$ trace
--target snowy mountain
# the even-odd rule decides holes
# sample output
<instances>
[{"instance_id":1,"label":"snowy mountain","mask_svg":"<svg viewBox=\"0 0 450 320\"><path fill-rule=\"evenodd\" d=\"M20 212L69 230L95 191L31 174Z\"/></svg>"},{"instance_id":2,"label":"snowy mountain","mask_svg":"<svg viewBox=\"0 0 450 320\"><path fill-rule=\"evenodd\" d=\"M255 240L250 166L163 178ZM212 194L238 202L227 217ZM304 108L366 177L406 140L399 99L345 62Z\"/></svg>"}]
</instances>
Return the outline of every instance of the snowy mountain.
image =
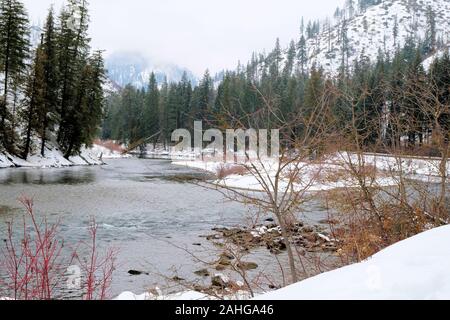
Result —
<instances>
[{"instance_id":1,"label":"snowy mountain","mask_svg":"<svg viewBox=\"0 0 450 320\"><path fill-rule=\"evenodd\" d=\"M151 72L154 72L158 83L162 84L167 77L167 82L177 82L181 80L184 72L186 72L188 78L193 84L197 84L197 79L193 73L187 69L178 66L173 64L157 64L137 53L115 53L106 58L106 66L109 78L118 85L122 87L131 84L139 88L145 87L148 83Z\"/></svg>"},{"instance_id":2,"label":"snowy mountain","mask_svg":"<svg viewBox=\"0 0 450 320\"><path fill-rule=\"evenodd\" d=\"M104 84L103 82L103 88L105 95L105 96L109 96L115 93L118 93L123 88L109 78L108 77L105 80Z\"/></svg>"},{"instance_id":3,"label":"snowy mountain","mask_svg":"<svg viewBox=\"0 0 450 320\"><path fill-rule=\"evenodd\" d=\"M354 60L363 56L369 57L371 61L375 61L380 50L387 53L392 57L397 47L403 47L409 37L413 37L414 40L425 39L430 29L430 11L435 21L436 38L443 43L448 43L450 39L450 0L384 0L380 4L371 6L366 11L342 18L339 22L329 27L325 27L319 35L308 40L306 47L308 58L308 66L312 68L314 64L322 66L327 73L334 75L342 64L343 48L345 40L348 55L345 59L350 67Z\"/></svg>"}]
</instances>

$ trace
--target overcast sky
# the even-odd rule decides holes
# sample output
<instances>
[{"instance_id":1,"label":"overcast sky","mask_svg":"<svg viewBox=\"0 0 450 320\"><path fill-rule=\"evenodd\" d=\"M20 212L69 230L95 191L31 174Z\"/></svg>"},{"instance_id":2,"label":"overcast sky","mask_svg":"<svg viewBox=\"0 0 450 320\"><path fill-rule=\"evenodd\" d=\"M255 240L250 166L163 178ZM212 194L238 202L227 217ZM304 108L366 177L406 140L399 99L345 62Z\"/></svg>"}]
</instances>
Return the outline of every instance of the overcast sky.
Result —
<instances>
[{"instance_id":1,"label":"overcast sky","mask_svg":"<svg viewBox=\"0 0 450 320\"><path fill-rule=\"evenodd\" d=\"M96 49L105 49L108 54L118 51L140 52L156 61L174 63L187 68L200 75L208 67L213 73L223 69L235 68L239 59L244 62L248 61L253 51L270 50L278 36L284 46L292 39L298 37L301 17L310 18L322 18L332 15L336 7L342 4L344 0L198 0L90 0L92 46ZM64 0L24 0L32 21L45 20L47 8L53 3L58 12Z\"/></svg>"}]
</instances>

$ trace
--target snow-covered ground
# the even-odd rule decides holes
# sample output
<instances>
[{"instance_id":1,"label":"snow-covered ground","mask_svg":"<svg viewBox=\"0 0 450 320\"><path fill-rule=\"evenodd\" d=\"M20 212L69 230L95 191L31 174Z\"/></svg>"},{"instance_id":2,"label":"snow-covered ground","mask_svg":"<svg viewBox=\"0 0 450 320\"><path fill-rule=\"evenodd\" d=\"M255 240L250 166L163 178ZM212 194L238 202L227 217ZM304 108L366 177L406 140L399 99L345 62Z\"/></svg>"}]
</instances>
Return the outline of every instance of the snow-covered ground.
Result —
<instances>
[{"instance_id":1,"label":"snow-covered ground","mask_svg":"<svg viewBox=\"0 0 450 320\"><path fill-rule=\"evenodd\" d=\"M127 154L123 154L117 151L112 150L100 145L96 144L94 144L90 150L93 154L95 154L97 158L102 159L112 159L127 158L131 157L131 156Z\"/></svg>"},{"instance_id":2,"label":"snow-covered ground","mask_svg":"<svg viewBox=\"0 0 450 320\"><path fill-rule=\"evenodd\" d=\"M183 292L169 295L157 294L159 295L153 294L148 292L143 294L138 295L131 292L124 292L113 300L136 300L140 301L145 300L175 300L173 301L180 300L211 300L212 297L210 297L202 293L192 291Z\"/></svg>"},{"instance_id":3,"label":"snow-covered ground","mask_svg":"<svg viewBox=\"0 0 450 320\"><path fill-rule=\"evenodd\" d=\"M353 61L364 56L370 58L371 62L375 62L380 51L385 52L391 57L395 54L399 47L403 47L411 34L411 30L415 30L416 36L424 40L429 25L427 21L428 7L435 13L436 21L436 34L446 43L450 40L449 36L450 26L450 0L422 0L414 6L413 1L399 0L383 0L380 4L372 6L365 12L356 15L349 19L345 19L346 25L344 26L342 21L331 28L325 26L319 35L308 40L307 44L308 66L311 70L313 65L322 66L325 72L332 75L338 71L342 63L342 33L344 29L348 40L349 54L348 58L349 66L353 65ZM392 31L397 28L397 32Z\"/></svg>"},{"instance_id":4,"label":"snow-covered ground","mask_svg":"<svg viewBox=\"0 0 450 320\"><path fill-rule=\"evenodd\" d=\"M117 152L95 144L92 148L82 148L82 149L79 155L70 157L69 159L64 158L63 154L58 148L53 145L46 147L44 158L40 153L33 153L25 160L7 153L0 153L0 168L18 167L39 168L55 168L72 166L95 165L99 165L104 164L102 160L107 159L129 157L128 155L123 155Z\"/></svg>"},{"instance_id":5,"label":"snow-covered ground","mask_svg":"<svg viewBox=\"0 0 450 320\"><path fill-rule=\"evenodd\" d=\"M288 167L285 171L285 176L289 177L289 171L299 171L298 178L293 187L298 190L317 191L324 191L339 188L357 186L356 181L347 174L338 175L345 172L350 164L358 165L358 156L344 152L335 154L322 163L299 163L297 168L293 169ZM367 154L363 157L365 166L371 166L377 169L377 178L372 181L367 181L374 187L380 187L394 185L398 183L397 175L401 172L410 178L425 181L434 181L439 178L440 160L433 158L421 158L406 157L398 158L385 155L373 154ZM274 182L278 170L276 161L258 161L254 163L257 169L245 174L231 174L216 182L225 187L258 191L263 191L262 178L269 186ZM232 171L240 165L215 161L207 161L195 160L193 161L174 161L174 164L203 170L217 174L223 171ZM281 178L279 182L279 190L282 191L289 186L287 178ZM447 165L447 171L450 176L450 165ZM258 176L257 171L263 174Z\"/></svg>"},{"instance_id":6,"label":"snow-covered ground","mask_svg":"<svg viewBox=\"0 0 450 320\"><path fill-rule=\"evenodd\" d=\"M254 300L312 300L316 299L361 300L373 300L384 299L388 300L405 299L409 300L440 299L450 299L450 240L450 226L444 226L423 233L393 245L387 248L361 263L355 264L313 277L285 288L259 295ZM147 293L140 295L136 295L130 292L125 292L118 296L115 300L209 300L215 298L195 291L188 291L176 294L167 295ZM249 299L245 294L241 293L237 296L230 297L230 299Z\"/></svg>"},{"instance_id":7,"label":"snow-covered ground","mask_svg":"<svg viewBox=\"0 0 450 320\"><path fill-rule=\"evenodd\" d=\"M439 59L443 57L445 53L449 53L450 46L447 47L442 49L438 51L423 61L422 65L426 71L429 71L431 66L437 60L435 59Z\"/></svg>"},{"instance_id":8,"label":"snow-covered ground","mask_svg":"<svg viewBox=\"0 0 450 320\"><path fill-rule=\"evenodd\" d=\"M398 243L378 253L364 262L352 265L314 277L282 289L256 297L259 300L297 300L318 299L361 300L366 299L370 300L385 299L391 300L400 299L450 299L450 226L439 227Z\"/></svg>"}]
</instances>

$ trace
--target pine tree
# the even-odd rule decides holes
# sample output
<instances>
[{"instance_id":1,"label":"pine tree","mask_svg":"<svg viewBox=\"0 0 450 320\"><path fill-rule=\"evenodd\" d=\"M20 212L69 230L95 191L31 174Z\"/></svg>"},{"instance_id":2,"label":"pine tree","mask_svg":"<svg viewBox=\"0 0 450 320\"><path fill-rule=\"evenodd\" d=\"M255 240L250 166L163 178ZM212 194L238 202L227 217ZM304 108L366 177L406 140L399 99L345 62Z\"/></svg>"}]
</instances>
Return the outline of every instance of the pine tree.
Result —
<instances>
[{"instance_id":1,"label":"pine tree","mask_svg":"<svg viewBox=\"0 0 450 320\"><path fill-rule=\"evenodd\" d=\"M399 32L398 16L396 15L395 14L394 20L393 31L394 45L396 48L397 44L397 40Z\"/></svg>"},{"instance_id":2,"label":"pine tree","mask_svg":"<svg viewBox=\"0 0 450 320\"><path fill-rule=\"evenodd\" d=\"M46 89L44 65L45 55L41 44L37 49L33 63L32 72L29 78L27 88L27 97L26 106L23 111L22 117L24 120L25 128L25 132L24 136L25 142L22 154L22 158L26 160L31 148L31 143L32 133L39 128L39 112L45 103L45 95Z\"/></svg>"},{"instance_id":3,"label":"pine tree","mask_svg":"<svg viewBox=\"0 0 450 320\"><path fill-rule=\"evenodd\" d=\"M146 95L143 116L143 125L144 137L150 137L158 133L160 129L159 122L159 91L158 86L155 75L152 71L150 78L148 88Z\"/></svg>"},{"instance_id":4,"label":"pine tree","mask_svg":"<svg viewBox=\"0 0 450 320\"><path fill-rule=\"evenodd\" d=\"M414 147L418 136L420 145L423 143L423 131L426 124L426 116L421 106L422 101L420 95L417 93L427 87L426 80L426 74L422 64L423 59L419 47L416 51L416 57L409 65L406 74L403 93L404 97L403 110L408 122L404 125L408 130L408 139L410 147Z\"/></svg>"},{"instance_id":5,"label":"pine tree","mask_svg":"<svg viewBox=\"0 0 450 320\"><path fill-rule=\"evenodd\" d=\"M319 112L322 101L322 98L324 90L324 83L322 71L316 69L314 66L311 71L311 74L306 86L305 95L304 107L302 111L303 124L313 124L316 122L315 120L318 115L319 117ZM308 130L308 133L313 133L317 128L314 124L312 127L306 128L308 127L301 128L303 134L307 134L305 130Z\"/></svg>"},{"instance_id":6,"label":"pine tree","mask_svg":"<svg viewBox=\"0 0 450 320\"><path fill-rule=\"evenodd\" d=\"M298 55L297 55L299 66L300 75L305 76L307 63L308 63L307 51L306 44L306 40L304 35L302 32L298 45Z\"/></svg>"},{"instance_id":7,"label":"pine tree","mask_svg":"<svg viewBox=\"0 0 450 320\"><path fill-rule=\"evenodd\" d=\"M52 7L48 13L42 47L44 63L43 61L45 84L45 102L42 106L41 110L39 110L39 122L41 126L39 131L41 136L41 155L45 156L45 144L47 140L47 130L50 129L56 120L56 113L58 106L59 99L58 62L56 36L53 7Z\"/></svg>"},{"instance_id":8,"label":"pine tree","mask_svg":"<svg viewBox=\"0 0 450 320\"><path fill-rule=\"evenodd\" d=\"M193 100L191 114L192 114L191 119L198 120L210 120L210 114L212 109L214 105L214 92L213 83L208 70L207 70L204 75L200 83L193 93Z\"/></svg>"},{"instance_id":9,"label":"pine tree","mask_svg":"<svg viewBox=\"0 0 450 320\"><path fill-rule=\"evenodd\" d=\"M192 85L188 77L186 72L184 72L180 83L181 104L180 113L180 125L184 128L190 127L193 120L189 118L191 110L191 106L192 94L193 93L192 89Z\"/></svg>"},{"instance_id":10,"label":"pine tree","mask_svg":"<svg viewBox=\"0 0 450 320\"><path fill-rule=\"evenodd\" d=\"M449 108L450 104L450 56L447 51L443 56L435 61L431 67L429 73L429 80L432 84L432 88L433 96L438 98L441 107L440 114L439 118L437 119L440 126L443 131L445 139L445 143L448 144L450 141L450 112Z\"/></svg>"},{"instance_id":11,"label":"pine tree","mask_svg":"<svg viewBox=\"0 0 450 320\"><path fill-rule=\"evenodd\" d=\"M295 43L296 42L292 41L291 42L286 55L286 60L283 71L283 77L286 78L290 77L292 74L294 66L294 64L296 56L296 48Z\"/></svg>"},{"instance_id":12,"label":"pine tree","mask_svg":"<svg viewBox=\"0 0 450 320\"><path fill-rule=\"evenodd\" d=\"M160 94L159 109L159 115L160 113L159 122L159 126L162 132L161 134L164 145L165 148L167 143L170 139L170 134L168 128L168 106L169 86L167 82L167 79L165 78L161 86Z\"/></svg>"},{"instance_id":13,"label":"pine tree","mask_svg":"<svg viewBox=\"0 0 450 320\"><path fill-rule=\"evenodd\" d=\"M0 115L1 119L0 130L0 137L6 150L12 151L14 141L11 139L14 134L14 129L6 121L9 119L13 123L9 109L9 98L8 96L11 92L10 85L22 78L27 68L26 61L28 57L29 44L28 35L28 18L24 6L20 1L14 0L0 0L0 72L4 73L3 91L2 89L3 96L0 102Z\"/></svg>"},{"instance_id":14,"label":"pine tree","mask_svg":"<svg viewBox=\"0 0 450 320\"><path fill-rule=\"evenodd\" d=\"M104 63L101 51L96 51L88 60L82 76L83 80L87 82L87 84L83 91L77 94L83 96L79 111L81 114L81 119L79 126L82 132L78 148L82 145L90 146L97 135L99 131L99 125L104 113L104 100L103 85L106 77L105 72Z\"/></svg>"},{"instance_id":15,"label":"pine tree","mask_svg":"<svg viewBox=\"0 0 450 320\"><path fill-rule=\"evenodd\" d=\"M89 18L86 0L69 0L67 7L64 8L60 16L60 29L58 35L58 41L59 77L61 84L61 96L59 110L60 119L58 137L58 141L62 149L67 157L79 151L75 146L79 144L79 140L81 136L78 131L78 127L79 123L75 122L80 119L77 114L76 105L79 105L81 97L77 96L77 92L80 93L80 88L83 87L81 76L85 67L89 48L89 39L87 35Z\"/></svg>"},{"instance_id":16,"label":"pine tree","mask_svg":"<svg viewBox=\"0 0 450 320\"><path fill-rule=\"evenodd\" d=\"M436 22L436 15L434 11L432 9L430 5L429 7L428 5L426 14L427 20L427 26L426 41L425 50L426 48L426 53L431 52L433 52L436 48L437 39Z\"/></svg>"},{"instance_id":17,"label":"pine tree","mask_svg":"<svg viewBox=\"0 0 450 320\"><path fill-rule=\"evenodd\" d=\"M350 41L348 37L348 24L347 20L344 19L342 23L341 30L340 29L341 35L341 74L345 76L348 72L349 63L348 58L349 60L350 45Z\"/></svg>"},{"instance_id":18,"label":"pine tree","mask_svg":"<svg viewBox=\"0 0 450 320\"><path fill-rule=\"evenodd\" d=\"M277 38L275 45L275 47L271 53L269 55L268 59L269 69L269 73L272 81L276 81L280 74L281 67L280 67L283 60L282 56L282 52L280 44L280 40Z\"/></svg>"}]
</instances>

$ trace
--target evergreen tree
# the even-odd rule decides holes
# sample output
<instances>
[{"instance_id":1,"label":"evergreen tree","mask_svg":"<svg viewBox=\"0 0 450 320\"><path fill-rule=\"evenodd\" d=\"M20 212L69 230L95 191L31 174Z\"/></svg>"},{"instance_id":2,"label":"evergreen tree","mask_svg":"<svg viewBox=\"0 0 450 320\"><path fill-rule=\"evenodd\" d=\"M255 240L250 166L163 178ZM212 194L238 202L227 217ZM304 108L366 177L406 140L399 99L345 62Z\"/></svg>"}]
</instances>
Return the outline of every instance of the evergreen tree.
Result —
<instances>
[{"instance_id":1,"label":"evergreen tree","mask_svg":"<svg viewBox=\"0 0 450 320\"><path fill-rule=\"evenodd\" d=\"M44 65L45 55L41 44L37 49L33 63L31 74L28 81L27 90L27 97L22 116L24 123L25 132L24 137L25 142L22 154L22 158L26 160L31 148L31 143L32 133L38 129L40 125L38 116L39 112L45 103L45 93L46 89Z\"/></svg>"},{"instance_id":2,"label":"evergreen tree","mask_svg":"<svg viewBox=\"0 0 450 320\"><path fill-rule=\"evenodd\" d=\"M76 105L80 105L81 97L76 95L81 93L80 89L85 85L81 76L85 68L88 55L89 45L89 39L87 35L89 18L86 0L69 0L67 7L64 8L60 16L60 29L58 35L58 41L59 77L61 84L61 96L59 109L60 117L58 140L62 149L67 157L80 151L75 146L80 144L81 136L78 131L80 117L77 115L81 111L76 109Z\"/></svg>"},{"instance_id":3,"label":"evergreen tree","mask_svg":"<svg viewBox=\"0 0 450 320\"><path fill-rule=\"evenodd\" d=\"M212 119L210 119L211 111L214 105L214 92L213 83L208 70L207 70L204 75L199 85L195 89L193 93L193 97L191 115L191 119L198 120L204 120L208 121Z\"/></svg>"},{"instance_id":4,"label":"evergreen tree","mask_svg":"<svg viewBox=\"0 0 450 320\"><path fill-rule=\"evenodd\" d=\"M148 89L146 93L146 97L145 102L143 116L143 134L146 138L151 136L157 134L160 129L159 118L159 91L158 86L155 75L152 71L150 78Z\"/></svg>"},{"instance_id":5,"label":"evergreen tree","mask_svg":"<svg viewBox=\"0 0 450 320\"><path fill-rule=\"evenodd\" d=\"M450 104L450 56L447 51L443 56L435 61L431 67L429 73L429 81L431 82L433 95L438 98L440 107L438 121L441 130L443 131L445 139L445 143L449 144L450 138L450 112L449 108Z\"/></svg>"},{"instance_id":6,"label":"evergreen tree","mask_svg":"<svg viewBox=\"0 0 450 320\"><path fill-rule=\"evenodd\" d=\"M14 129L11 125L12 121L9 109L9 94L11 93L10 86L12 83L16 83L15 87L17 87L17 82L22 78L26 71L27 66L26 61L28 57L29 44L28 35L28 18L23 4L17 0L0 0L0 72L4 72L3 88L2 92L3 96L0 101L0 115L1 119L0 130L0 137L5 148L12 152L14 148L12 138L14 135ZM13 92L14 96L17 93Z\"/></svg>"},{"instance_id":7,"label":"evergreen tree","mask_svg":"<svg viewBox=\"0 0 450 320\"><path fill-rule=\"evenodd\" d=\"M426 14L427 20L427 30L426 35L425 48L426 52L424 53L433 52L436 48L437 41L436 20L436 15L434 11L432 9L430 5L429 7L428 5Z\"/></svg>"},{"instance_id":8,"label":"evergreen tree","mask_svg":"<svg viewBox=\"0 0 450 320\"><path fill-rule=\"evenodd\" d=\"M393 30L394 46L396 47L397 45L397 41L399 33L399 30L398 17L399 16L395 15L394 20Z\"/></svg>"},{"instance_id":9,"label":"evergreen tree","mask_svg":"<svg viewBox=\"0 0 450 320\"><path fill-rule=\"evenodd\" d=\"M306 72L306 68L308 61L306 44L306 40L303 34L302 33L300 40L298 44L298 57L297 55L299 66L300 75L305 76Z\"/></svg>"},{"instance_id":10,"label":"evergreen tree","mask_svg":"<svg viewBox=\"0 0 450 320\"><path fill-rule=\"evenodd\" d=\"M53 7L49 11L45 27L42 47L45 89L45 102L39 112L39 122L41 126L39 132L41 136L41 155L44 156L45 152L45 144L47 140L47 132L53 125L56 121L57 116L56 115L59 100L58 63L56 31L55 27Z\"/></svg>"},{"instance_id":11,"label":"evergreen tree","mask_svg":"<svg viewBox=\"0 0 450 320\"><path fill-rule=\"evenodd\" d=\"M180 107L180 125L184 128L188 128L192 125L193 119L190 119L191 106L192 94L192 85L188 78L187 74L188 73L184 72L180 84L181 105Z\"/></svg>"},{"instance_id":12,"label":"evergreen tree","mask_svg":"<svg viewBox=\"0 0 450 320\"><path fill-rule=\"evenodd\" d=\"M89 59L83 71L82 78L87 83L83 91L77 94L83 98L78 98L82 102L80 106L81 121L79 126L82 130L81 137L77 150L82 146L80 145L90 146L99 132L99 125L103 117L104 111L104 100L103 85L106 77L105 72L104 63L101 51L96 51Z\"/></svg>"},{"instance_id":13,"label":"evergreen tree","mask_svg":"<svg viewBox=\"0 0 450 320\"><path fill-rule=\"evenodd\" d=\"M296 57L297 52L296 51L296 46L294 41L291 41L291 42L286 55L286 60L283 71L283 78L289 78L292 74Z\"/></svg>"}]
</instances>

